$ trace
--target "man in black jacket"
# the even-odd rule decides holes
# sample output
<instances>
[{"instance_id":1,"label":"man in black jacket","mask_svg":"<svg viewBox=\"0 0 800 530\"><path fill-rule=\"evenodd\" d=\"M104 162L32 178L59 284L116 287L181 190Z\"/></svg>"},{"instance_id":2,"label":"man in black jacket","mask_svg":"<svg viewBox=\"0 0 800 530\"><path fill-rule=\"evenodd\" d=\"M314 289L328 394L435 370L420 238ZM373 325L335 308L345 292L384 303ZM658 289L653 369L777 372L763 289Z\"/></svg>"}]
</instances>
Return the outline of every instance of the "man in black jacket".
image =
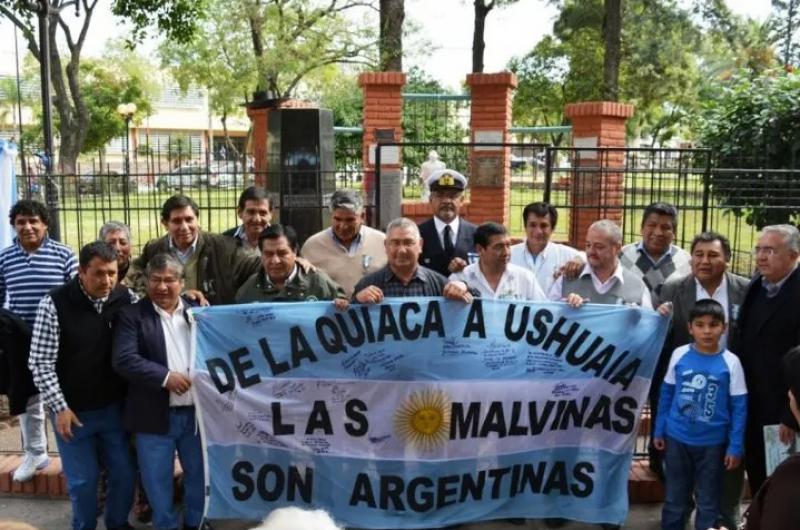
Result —
<instances>
[{"instance_id":1,"label":"man in black jacket","mask_svg":"<svg viewBox=\"0 0 800 530\"><path fill-rule=\"evenodd\" d=\"M758 272L749 286L742 306L738 328L733 338L732 350L741 358L748 388L748 418L745 439L745 464L751 491L758 491L766 478L764 438L763 429L766 425L778 425L781 442L793 443L799 426L790 409L787 394L788 388L781 365L783 358L789 350L800 344L800 312L796 306L800 297L800 274L796 262L800 254L800 232L792 225L774 225L763 228L754 251Z\"/></svg>"},{"instance_id":2,"label":"man in black jacket","mask_svg":"<svg viewBox=\"0 0 800 530\"><path fill-rule=\"evenodd\" d=\"M0 394L5 394L9 397L10 414L14 416L25 413L27 403L30 397L38 393L27 365L30 346L31 332L29 326L19 317L7 309L0 309Z\"/></svg>"},{"instance_id":3,"label":"man in black jacket","mask_svg":"<svg viewBox=\"0 0 800 530\"><path fill-rule=\"evenodd\" d=\"M50 292L40 301L34 323L29 362L34 381L46 404L52 412L57 442L73 511L72 526L74 530L93 530L97 524L97 498L100 454L107 473L107 495L105 503L105 526L109 529L129 529L128 516L133 500L134 478L133 464L129 450L129 439L122 425L122 403L125 388L124 381L113 371L111 363L112 337L112 323L117 312L135 301L135 295L117 282L117 254L113 247L98 241L84 246L80 251L78 277Z\"/></svg>"},{"instance_id":4,"label":"man in black jacket","mask_svg":"<svg viewBox=\"0 0 800 530\"><path fill-rule=\"evenodd\" d=\"M148 242L140 256L133 261L126 283L141 296L146 293L146 281L144 271L150 259L157 254L167 252L173 254L184 266L185 290L190 291L195 290L200 291L211 305L233 303L236 292L245 281L260 268L260 256L250 254L243 248L237 245L233 238L201 231L198 220L199 207L191 198L176 194L168 199L162 207L161 216L162 223L168 232L165 236Z\"/></svg>"},{"instance_id":5,"label":"man in black jacket","mask_svg":"<svg viewBox=\"0 0 800 530\"><path fill-rule=\"evenodd\" d=\"M435 216L419 225L419 230L423 244L419 260L420 264L447 277L452 273L461 271L468 263L468 254L474 251L474 234L477 227L459 216L459 212L463 199L463 195L467 182L466 177L457 171L446 169L433 172L427 180L431 191L430 202Z\"/></svg>"}]
</instances>

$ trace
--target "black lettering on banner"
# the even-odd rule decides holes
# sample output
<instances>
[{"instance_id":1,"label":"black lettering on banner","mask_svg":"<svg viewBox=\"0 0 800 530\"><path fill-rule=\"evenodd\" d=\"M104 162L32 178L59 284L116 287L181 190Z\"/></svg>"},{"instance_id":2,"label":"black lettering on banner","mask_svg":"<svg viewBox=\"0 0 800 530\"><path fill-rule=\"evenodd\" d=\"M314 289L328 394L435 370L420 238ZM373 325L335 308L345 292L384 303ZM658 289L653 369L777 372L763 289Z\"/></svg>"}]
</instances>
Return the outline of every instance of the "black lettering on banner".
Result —
<instances>
[{"instance_id":1,"label":"black lettering on banner","mask_svg":"<svg viewBox=\"0 0 800 530\"><path fill-rule=\"evenodd\" d=\"M370 314L370 305L362 305L360 309L362 314L365 325L365 329L367 334L367 338L368 342L373 343L375 342L375 337Z\"/></svg>"},{"instance_id":2,"label":"black lettering on banner","mask_svg":"<svg viewBox=\"0 0 800 530\"><path fill-rule=\"evenodd\" d=\"M482 309L482 301L479 299L475 299L472 304L469 311L463 333L463 338L468 338L471 334L477 333L479 338L486 338L486 334L484 316Z\"/></svg>"},{"instance_id":3,"label":"black lettering on banner","mask_svg":"<svg viewBox=\"0 0 800 530\"><path fill-rule=\"evenodd\" d=\"M639 368L641 364L641 359L637 358L627 364L618 372L614 376L609 379L609 383L614 384L621 384L623 389L627 390L630 385L636 377Z\"/></svg>"},{"instance_id":4,"label":"black lettering on banner","mask_svg":"<svg viewBox=\"0 0 800 530\"><path fill-rule=\"evenodd\" d=\"M261 379L257 373L248 376L246 372L254 367L253 361L248 358L247 360L243 360L244 358L249 356L249 351L243 347L229 353L229 356L238 380L240 387L244 389L261 382Z\"/></svg>"},{"instance_id":5,"label":"black lettering on banner","mask_svg":"<svg viewBox=\"0 0 800 530\"><path fill-rule=\"evenodd\" d=\"M345 315L338 311L335 313L335 317L338 324L345 339L350 346L357 347L363 345L365 341L365 332L364 327L358 317L356 310L351 308L347 312L353 325L353 333L351 334Z\"/></svg>"},{"instance_id":6,"label":"black lettering on banner","mask_svg":"<svg viewBox=\"0 0 800 530\"><path fill-rule=\"evenodd\" d=\"M580 325L576 322L572 322L566 332L562 332L562 327L569 321L565 318L561 316L555 325L548 335L543 345L544 350L549 350L553 343L554 342L558 343L559 345L554 355L557 357L561 357L572 338L580 327Z\"/></svg>"},{"instance_id":7,"label":"black lettering on banner","mask_svg":"<svg viewBox=\"0 0 800 530\"><path fill-rule=\"evenodd\" d=\"M504 476L510 472L510 468L507 467L503 468L498 468L489 470L488 473L489 476L493 481L491 493L491 499L498 499L500 496L500 489L502 485L502 481Z\"/></svg>"},{"instance_id":8,"label":"black lettering on banner","mask_svg":"<svg viewBox=\"0 0 800 530\"><path fill-rule=\"evenodd\" d=\"M273 464L263 464L259 470L257 477L257 486L260 497L266 501L273 502L285 497L287 501L296 501L299 494L300 499L307 503L312 503L313 481L313 468L306 467L304 478L300 473L296 466L289 466L287 474L280 466Z\"/></svg>"},{"instance_id":9,"label":"black lettering on banner","mask_svg":"<svg viewBox=\"0 0 800 530\"><path fill-rule=\"evenodd\" d=\"M437 482L437 509L439 509L456 503L456 496L458 492L457 487L449 487L447 486L458 484L460 476L456 475L445 476L440 477Z\"/></svg>"},{"instance_id":10,"label":"black lettering on banner","mask_svg":"<svg viewBox=\"0 0 800 530\"><path fill-rule=\"evenodd\" d=\"M219 358L214 358L206 360L206 365L210 376L217 390L221 394L235 389L236 384L233 371L223 359ZM222 372L224 379L220 378L220 372Z\"/></svg>"},{"instance_id":11,"label":"black lettering on banner","mask_svg":"<svg viewBox=\"0 0 800 530\"><path fill-rule=\"evenodd\" d=\"M397 511L405 511L405 507L402 500L402 495L404 488L404 482L401 476L390 475L380 475L380 508L384 510L390 509L389 504L390 499L394 506L393 509Z\"/></svg>"},{"instance_id":12,"label":"black lettering on banner","mask_svg":"<svg viewBox=\"0 0 800 530\"><path fill-rule=\"evenodd\" d=\"M595 470L594 465L590 462L578 462L573 469L573 477L579 484L573 483L570 488L572 495L579 498L584 498L589 496L593 493L594 483L592 475Z\"/></svg>"},{"instance_id":13,"label":"black lettering on banner","mask_svg":"<svg viewBox=\"0 0 800 530\"><path fill-rule=\"evenodd\" d=\"M485 469L478 472L476 479L472 474L466 473L462 475L462 487L459 502L463 504L469 496L473 500L478 501L482 499L485 485L486 473Z\"/></svg>"},{"instance_id":14,"label":"black lettering on banner","mask_svg":"<svg viewBox=\"0 0 800 530\"><path fill-rule=\"evenodd\" d=\"M247 461L237 461L232 468L232 480L240 485L232 487L232 493L234 498L238 501L245 501L251 497L255 489L255 485L250 475L254 470L253 464Z\"/></svg>"},{"instance_id":15,"label":"black lettering on banner","mask_svg":"<svg viewBox=\"0 0 800 530\"><path fill-rule=\"evenodd\" d=\"M568 401L563 414L559 428L562 430L567 430L572 427L581 427L583 423L583 418L591 400L589 396L584 396L579 407L578 403L574 400Z\"/></svg>"},{"instance_id":16,"label":"black lettering on banner","mask_svg":"<svg viewBox=\"0 0 800 530\"><path fill-rule=\"evenodd\" d=\"M493 432L497 434L498 438L504 438L507 432L503 409L503 402L495 401L490 403L488 412L482 426L479 437L484 438L488 437L489 433Z\"/></svg>"},{"instance_id":17,"label":"black lettering on banner","mask_svg":"<svg viewBox=\"0 0 800 530\"><path fill-rule=\"evenodd\" d=\"M532 494L537 494L541 492L547 467L546 462L538 462L535 468L532 464L527 464L523 467L520 488L520 492L524 491L526 484Z\"/></svg>"},{"instance_id":18,"label":"black lettering on banner","mask_svg":"<svg viewBox=\"0 0 800 530\"><path fill-rule=\"evenodd\" d=\"M317 362L318 359L303 333L302 329L298 326L294 326L290 328L290 342L292 362L292 368L297 368L301 363L303 359L307 359L312 363Z\"/></svg>"},{"instance_id":19,"label":"black lettering on banner","mask_svg":"<svg viewBox=\"0 0 800 530\"><path fill-rule=\"evenodd\" d=\"M557 490L560 495L567 495L569 491L567 482L566 463L562 461L554 462L543 491L546 496L556 490Z\"/></svg>"},{"instance_id":20,"label":"black lettering on banner","mask_svg":"<svg viewBox=\"0 0 800 530\"><path fill-rule=\"evenodd\" d=\"M315 323L316 332L318 340L324 349L331 354L337 354L341 352L347 352L341 333L339 329L331 318L323 316L317 319Z\"/></svg>"},{"instance_id":21,"label":"black lettering on banner","mask_svg":"<svg viewBox=\"0 0 800 530\"><path fill-rule=\"evenodd\" d=\"M359 473L356 478L351 496L349 502L349 506L356 506L360 503L364 503L371 508L376 508L375 497L370 480L367 474L363 473Z\"/></svg>"},{"instance_id":22,"label":"black lettering on banner","mask_svg":"<svg viewBox=\"0 0 800 530\"><path fill-rule=\"evenodd\" d=\"M260 338L259 343L263 355L269 366L273 376L287 372L290 368L289 363L285 361L280 362L276 362L274 358L266 338Z\"/></svg>"},{"instance_id":23,"label":"black lettering on banner","mask_svg":"<svg viewBox=\"0 0 800 530\"><path fill-rule=\"evenodd\" d=\"M605 395L600 395L584 425L585 429L590 429L599 423L603 429L609 431L611 430L611 398Z\"/></svg>"},{"instance_id":24,"label":"black lettering on banner","mask_svg":"<svg viewBox=\"0 0 800 530\"><path fill-rule=\"evenodd\" d=\"M630 434L634 429L636 417L635 412L638 407L638 403L633 397L627 396L622 396L614 402L614 411L618 419L613 422L614 431L623 434Z\"/></svg>"},{"instance_id":25,"label":"black lettering on banner","mask_svg":"<svg viewBox=\"0 0 800 530\"><path fill-rule=\"evenodd\" d=\"M584 351L582 355L577 355L577 352L580 347L591 334L590 330L583 330L576 340L571 345L565 357L565 360L572 365L577 365L586 361L594 350L602 343L602 338L597 337L586 351Z\"/></svg>"},{"instance_id":26,"label":"black lettering on banner","mask_svg":"<svg viewBox=\"0 0 800 530\"><path fill-rule=\"evenodd\" d=\"M395 341L400 341L401 339L400 333L398 329L396 320L392 310L392 306L386 305L379 306L380 316L380 322L378 330L377 339L380 342L384 341L387 335L391 335Z\"/></svg>"},{"instance_id":27,"label":"black lettering on banner","mask_svg":"<svg viewBox=\"0 0 800 530\"><path fill-rule=\"evenodd\" d=\"M282 419L281 406L280 402L272 402L271 405L273 429L273 433L277 436L282 435L289 435L294 434L295 428L293 424L283 424Z\"/></svg>"},{"instance_id":28,"label":"black lettering on banner","mask_svg":"<svg viewBox=\"0 0 800 530\"><path fill-rule=\"evenodd\" d=\"M434 331L438 337L445 337L445 331L439 302L435 301L430 301L428 304L423 327L422 338L428 338Z\"/></svg>"},{"instance_id":29,"label":"black lettering on banner","mask_svg":"<svg viewBox=\"0 0 800 530\"><path fill-rule=\"evenodd\" d=\"M526 336L526 341L531 345L536 346L542 343L547 336L548 324L552 323L554 316L549 310L541 309L534 314L533 321L533 327L537 333L535 336L532 331L529 331Z\"/></svg>"},{"instance_id":30,"label":"black lettering on banner","mask_svg":"<svg viewBox=\"0 0 800 530\"><path fill-rule=\"evenodd\" d=\"M259 496L266 501L276 501L281 497L284 491L285 481L285 476L279 466L272 464L263 464L259 470L257 478L257 484ZM270 489L269 478L274 476L274 484Z\"/></svg>"},{"instance_id":31,"label":"black lettering on banner","mask_svg":"<svg viewBox=\"0 0 800 530\"><path fill-rule=\"evenodd\" d=\"M463 439L469 437L476 438L478 431L478 424L480 412L480 402L471 402L468 406L468 411L465 418L464 413L463 403L453 402L451 408L450 440Z\"/></svg>"},{"instance_id":32,"label":"black lettering on banner","mask_svg":"<svg viewBox=\"0 0 800 530\"><path fill-rule=\"evenodd\" d=\"M434 485L433 481L427 477L417 477L408 482L407 493L407 504L411 510L419 513L423 513L433 508L435 500L434 494L431 490ZM423 489L418 494L418 489Z\"/></svg>"},{"instance_id":33,"label":"black lettering on banner","mask_svg":"<svg viewBox=\"0 0 800 530\"><path fill-rule=\"evenodd\" d=\"M542 433L551 415L553 407L555 407L555 402L549 399L544 405L541 415L538 411L537 402L533 401L529 402L528 404L530 423L530 433L533 435L537 435Z\"/></svg>"},{"instance_id":34,"label":"black lettering on banner","mask_svg":"<svg viewBox=\"0 0 800 530\"><path fill-rule=\"evenodd\" d=\"M368 410L366 403L359 399L349 399L345 405L345 413L348 419L352 420L352 423L345 423L345 431L351 436L358 437L365 436L368 432L369 428L368 419L364 413Z\"/></svg>"},{"instance_id":35,"label":"black lettering on banner","mask_svg":"<svg viewBox=\"0 0 800 530\"><path fill-rule=\"evenodd\" d=\"M326 405L323 400L315 400L313 406L312 410L309 416L305 432L306 435L314 434L316 430L321 429L325 435L333 435L333 429L329 413Z\"/></svg>"},{"instance_id":36,"label":"black lettering on banner","mask_svg":"<svg viewBox=\"0 0 800 530\"><path fill-rule=\"evenodd\" d=\"M515 342L519 341L524 335L527 322L530 312L530 306L523 306L519 325L515 331L513 328L514 318L516 311L516 304L509 304L506 316L504 332L507 339Z\"/></svg>"},{"instance_id":37,"label":"black lettering on banner","mask_svg":"<svg viewBox=\"0 0 800 530\"><path fill-rule=\"evenodd\" d=\"M596 377L601 377L602 372L605 370L606 366L611 360L615 352L615 348L614 345L608 345L583 366L581 368L582 371L587 372L593 372Z\"/></svg>"},{"instance_id":38,"label":"black lettering on banner","mask_svg":"<svg viewBox=\"0 0 800 530\"><path fill-rule=\"evenodd\" d=\"M520 426L519 424L522 411L522 407L523 403L519 401L514 401L512 404L512 408L511 423L509 427L508 436L520 436L528 434L528 430L527 426Z\"/></svg>"},{"instance_id":39,"label":"black lettering on banner","mask_svg":"<svg viewBox=\"0 0 800 530\"><path fill-rule=\"evenodd\" d=\"M414 302L406 302L401 304L399 309L400 317L400 324L404 337L409 340L416 340L420 335L422 331L422 326L417 323L412 327L409 327L410 318L408 314L409 312L418 313L420 312L420 307L418 303Z\"/></svg>"}]
</instances>

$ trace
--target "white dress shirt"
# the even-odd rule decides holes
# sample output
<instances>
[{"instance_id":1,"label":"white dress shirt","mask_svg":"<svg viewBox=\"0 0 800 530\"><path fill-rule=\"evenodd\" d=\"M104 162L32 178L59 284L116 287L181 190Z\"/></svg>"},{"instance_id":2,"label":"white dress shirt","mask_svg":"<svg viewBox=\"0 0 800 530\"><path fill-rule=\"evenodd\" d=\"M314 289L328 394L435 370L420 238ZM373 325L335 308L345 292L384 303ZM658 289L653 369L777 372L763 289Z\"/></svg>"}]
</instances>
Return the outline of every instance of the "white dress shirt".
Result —
<instances>
[{"instance_id":1,"label":"white dress shirt","mask_svg":"<svg viewBox=\"0 0 800 530\"><path fill-rule=\"evenodd\" d=\"M597 292L601 294L605 294L618 283L623 286L624 280L621 264L618 262L613 274L605 281L601 281L596 275L588 262L584 267L579 276L590 275L594 287ZM557 301L564 300L562 293L563 285L563 276L560 276L553 284L548 293L548 299ZM643 288L641 308L653 309L651 296L649 290L645 285Z\"/></svg>"},{"instance_id":2,"label":"white dress shirt","mask_svg":"<svg viewBox=\"0 0 800 530\"><path fill-rule=\"evenodd\" d=\"M542 252L535 256L529 251L527 241L511 247L511 258L510 263L528 269L533 273L544 292L548 292L555 281L554 274L567 262L581 254L581 252L569 246L556 243L548 242Z\"/></svg>"},{"instance_id":3,"label":"white dress shirt","mask_svg":"<svg viewBox=\"0 0 800 530\"><path fill-rule=\"evenodd\" d=\"M156 311L160 318L164 335L167 358L167 366L170 372L180 373L189 377L191 346L191 329L188 322L183 302L179 299L178 306L171 315L153 303ZM181 395L171 392L169 397L170 407L194 405L191 391ZM162 385L166 385L166 378Z\"/></svg>"},{"instance_id":4,"label":"white dress shirt","mask_svg":"<svg viewBox=\"0 0 800 530\"><path fill-rule=\"evenodd\" d=\"M450 281L462 281L469 287L475 289L480 292L481 297L489 299L547 301L547 297L539 285L533 273L526 269L509 263L502 275L496 290L493 290L480 268L478 262L467 266L460 272L452 274L449 278Z\"/></svg>"},{"instance_id":5,"label":"white dress shirt","mask_svg":"<svg viewBox=\"0 0 800 530\"><path fill-rule=\"evenodd\" d=\"M444 239L444 233L445 227L449 225L452 231L452 241L454 248L456 245L460 223L460 217L456 216L454 220L447 224L437 217L435 215L433 218L438 237L443 250L445 248Z\"/></svg>"},{"instance_id":6,"label":"white dress shirt","mask_svg":"<svg viewBox=\"0 0 800 530\"><path fill-rule=\"evenodd\" d=\"M727 277L723 274L721 283L720 284L713 294L709 294L697 279L695 277L696 291L696 301L704 299L711 299L719 302L722 306L724 311L726 324L730 325L729 304ZM727 347L727 342L728 332L730 328L728 327L720 339L720 345L723 349Z\"/></svg>"}]
</instances>

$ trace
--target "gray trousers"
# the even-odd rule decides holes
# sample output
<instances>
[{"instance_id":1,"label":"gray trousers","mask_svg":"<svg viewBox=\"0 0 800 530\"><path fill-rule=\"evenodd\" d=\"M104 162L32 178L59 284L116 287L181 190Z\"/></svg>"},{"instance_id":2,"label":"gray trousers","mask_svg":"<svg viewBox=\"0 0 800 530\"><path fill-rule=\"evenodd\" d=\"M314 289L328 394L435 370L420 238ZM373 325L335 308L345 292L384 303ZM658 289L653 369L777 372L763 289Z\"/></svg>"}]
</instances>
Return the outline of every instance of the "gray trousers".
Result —
<instances>
[{"instance_id":1,"label":"gray trousers","mask_svg":"<svg viewBox=\"0 0 800 530\"><path fill-rule=\"evenodd\" d=\"M20 429L22 437L22 444L25 455L38 456L47 453L47 439L45 431L45 416L40 393L30 397L26 405L26 413L19 415Z\"/></svg>"}]
</instances>

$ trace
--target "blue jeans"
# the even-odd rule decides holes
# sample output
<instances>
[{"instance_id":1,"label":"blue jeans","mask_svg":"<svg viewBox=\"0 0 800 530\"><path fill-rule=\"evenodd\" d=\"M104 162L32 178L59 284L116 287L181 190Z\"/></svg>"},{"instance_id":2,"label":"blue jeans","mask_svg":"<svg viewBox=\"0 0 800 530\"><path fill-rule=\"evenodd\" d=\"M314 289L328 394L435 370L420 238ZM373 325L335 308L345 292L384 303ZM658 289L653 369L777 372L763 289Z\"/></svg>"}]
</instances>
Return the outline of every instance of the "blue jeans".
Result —
<instances>
[{"instance_id":1,"label":"blue jeans","mask_svg":"<svg viewBox=\"0 0 800 530\"><path fill-rule=\"evenodd\" d=\"M199 526L202 521L204 506L204 470L202 448L193 407L170 408L169 419L169 431L164 435L136 432L136 444L138 460L142 481L153 511L153 525L157 530L178 529L178 515L173 504L173 491L174 457L176 450L183 470L184 500L185 509L184 526Z\"/></svg>"},{"instance_id":2,"label":"blue jeans","mask_svg":"<svg viewBox=\"0 0 800 530\"><path fill-rule=\"evenodd\" d=\"M662 512L662 530L683 530L691 508L693 491L697 509L695 523L695 530L706 530L715 526L720 515L719 511L724 467L725 445L707 446L692 446L667 437L665 458L666 496Z\"/></svg>"},{"instance_id":3,"label":"blue jeans","mask_svg":"<svg viewBox=\"0 0 800 530\"><path fill-rule=\"evenodd\" d=\"M100 409L75 413L83 427L72 427L73 439L68 441L56 434L56 439L67 484L73 512L72 523L73 530L94 530L97 525L97 501L99 470L99 458L103 459L103 464L107 471L108 485L104 517L106 528L122 527L128 523L128 515L132 505L134 489L134 468L129 448L129 438L122 425L120 403ZM56 423L55 414L52 418L54 428Z\"/></svg>"}]
</instances>

